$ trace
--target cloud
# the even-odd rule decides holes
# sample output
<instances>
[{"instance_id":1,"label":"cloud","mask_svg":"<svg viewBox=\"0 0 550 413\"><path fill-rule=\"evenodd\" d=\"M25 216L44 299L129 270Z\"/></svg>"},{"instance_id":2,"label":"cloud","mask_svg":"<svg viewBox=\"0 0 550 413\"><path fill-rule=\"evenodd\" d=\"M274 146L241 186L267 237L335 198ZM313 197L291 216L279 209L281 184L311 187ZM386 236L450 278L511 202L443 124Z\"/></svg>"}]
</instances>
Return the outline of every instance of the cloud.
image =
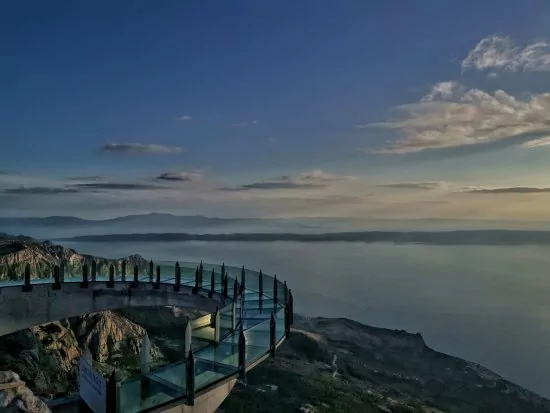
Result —
<instances>
[{"instance_id":1,"label":"cloud","mask_svg":"<svg viewBox=\"0 0 550 413\"><path fill-rule=\"evenodd\" d=\"M397 189L401 189L424 190L436 190L445 188L447 184L440 182L404 182L400 183L396 183L376 185L379 187L383 187Z\"/></svg>"},{"instance_id":2,"label":"cloud","mask_svg":"<svg viewBox=\"0 0 550 413\"><path fill-rule=\"evenodd\" d=\"M356 123L355 128L362 129L368 128L371 125L367 124L357 124Z\"/></svg>"},{"instance_id":3,"label":"cloud","mask_svg":"<svg viewBox=\"0 0 550 413\"><path fill-rule=\"evenodd\" d=\"M184 115L179 117L178 116L177 120L186 122L187 121L191 121L193 119L192 116L188 115Z\"/></svg>"},{"instance_id":4,"label":"cloud","mask_svg":"<svg viewBox=\"0 0 550 413\"><path fill-rule=\"evenodd\" d=\"M167 172L160 175L155 179L162 180L171 181L190 182L194 182L201 181L203 177L201 173L197 172Z\"/></svg>"},{"instance_id":5,"label":"cloud","mask_svg":"<svg viewBox=\"0 0 550 413\"><path fill-rule=\"evenodd\" d=\"M546 137L544 137L524 142L520 145L523 148L536 148L541 147L550 146L550 136Z\"/></svg>"},{"instance_id":6,"label":"cloud","mask_svg":"<svg viewBox=\"0 0 550 413\"><path fill-rule=\"evenodd\" d=\"M183 149L179 147L171 147L163 145L155 144L129 143L110 143L103 146L102 149L105 152L121 153L136 154L168 154L179 153L183 151Z\"/></svg>"},{"instance_id":7,"label":"cloud","mask_svg":"<svg viewBox=\"0 0 550 413\"><path fill-rule=\"evenodd\" d=\"M72 185L72 187L85 190L87 189L110 190L142 190L159 189L163 189L163 187L156 186L152 185L133 183L86 183L82 184L78 184Z\"/></svg>"},{"instance_id":8,"label":"cloud","mask_svg":"<svg viewBox=\"0 0 550 413\"><path fill-rule=\"evenodd\" d=\"M107 179L107 177L99 175L92 175L90 176L81 176L73 177L69 178L69 180L74 181L102 181L106 179Z\"/></svg>"},{"instance_id":9,"label":"cloud","mask_svg":"<svg viewBox=\"0 0 550 413\"><path fill-rule=\"evenodd\" d=\"M246 127L259 124L257 120L253 120L251 121L243 121L231 124L230 126L233 127L239 128Z\"/></svg>"},{"instance_id":10,"label":"cloud","mask_svg":"<svg viewBox=\"0 0 550 413\"><path fill-rule=\"evenodd\" d=\"M466 187L462 192L470 193L485 194L522 194L545 193L550 193L550 188L542 187L496 187L492 188L486 187Z\"/></svg>"},{"instance_id":11,"label":"cloud","mask_svg":"<svg viewBox=\"0 0 550 413\"><path fill-rule=\"evenodd\" d=\"M52 195L72 193L76 193L80 192L77 188L63 187L20 187L16 188L9 188L4 190L3 193L7 194L30 195Z\"/></svg>"},{"instance_id":12,"label":"cloud","mask_svg":"<svg viewBox=\"0 0 550 413\"><path fill-rule=\"evenodd\" d=\"M268 143L276 143L280 142L280 139L275 137L268 137L267 139Z\"/></svg>"},{"instance_id":13,"label":"cloud","mask_svg":"<svg viewBox=\"0 0 550 413\"><path fill-rule=\"evenodd\" d=\"M330 184L339 181L348 181L356 178L352 176L347 176L328 173L318 169L315 170L304 172L294 176L282 176L273 180L253 183L230 188L222 188L223 190L236 191L240 191L256 189L267 190L292 189L321 189L326 187Z\"/></svg>"},{"instance_id":14,"label":"cloud","mask_svg":"<svg viewBox=\"0 0 550 413\"><path fill-rule=\"evenodd\" d=\"M457 147L467 145L486 144L528 133L550 133L550 93L529 94L521 100L500 89L491 94L478 89L466 89L454 81L437 83L429 93L416 103L402 105L396 108L397 118L389 122L371 124L372 127L396 129L403 137L391 146L375 152L380 153L407 153L433 149Z\"/></svg>"},{"instance_id":15,"label":"cloud","mask_svg":"<svg viewBox=\"0 0 550 413\"><path fill-rule=\"evenodd\" d=\"M526 45L516 45L510 37L505 37L493 35L481 40L461 63L462 71L466 71L470 69L476 69L482 71L489 69L493 71L498 70L508 72L550 71L550 41L542 40Z\"/></svg>"}]
</instances>

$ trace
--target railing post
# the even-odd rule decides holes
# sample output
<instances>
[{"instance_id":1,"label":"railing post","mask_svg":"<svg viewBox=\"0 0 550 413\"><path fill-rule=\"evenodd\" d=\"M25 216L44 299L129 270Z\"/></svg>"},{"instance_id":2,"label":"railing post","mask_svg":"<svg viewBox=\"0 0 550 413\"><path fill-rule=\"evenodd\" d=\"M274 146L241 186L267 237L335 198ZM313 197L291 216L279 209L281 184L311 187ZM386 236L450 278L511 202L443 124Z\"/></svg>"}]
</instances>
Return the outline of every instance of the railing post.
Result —
<instances>
[{"instance_id":1,"label":"railing post","mask_svg":"<svg viewBox=\"0 0 550 413\"><path fill-rule=\"evenodd\" d=\"M60 279L60 283L64 283L65 281L65 271L67 264L65 260L63 259L60 264L60 273L59 271Z\"/></svg>"},{"instance_id":2,"label":"railing post","mask_svg":"<svg viewBox=\"0 0 550 413\"><path fill-rule=\"evenodd\" d=\"M125 260L123 260L121 264L121 281L125 282L126 281L126 277L127 265Z\"/></svg>"},{"instance_id":3,"label":"railing post","mask_svg":"<svg viewBox=\"0 0 550 413\"><path fill-rule=\"evenodd\" d=\"M294 318L293 303L293 298L292 293L290 288L289 290L289 298L290 316L290 324L293 325Z\"/></svg>"},{"instance_id":4,"label":"railing post","mask_svg":"<svg viewBox=\"0 0 550 413\"><path fill-rule=\"evenodd\" d=\"M153 283L154 269L154 265L152 259L149 264L149 282L152 283Z\"/></svg>"},{"instance_id":5,"label":"railing post","mask_svg":"<svg viewBox=\"0 0 550 413\"><path fill-rule=\"evenodd\" d=\"M211 281L210 290L208 294L209 297L212 298L214 294L215 290L215 271L213 267L211 274Z\"/></svg>"},{"instance_id":6,"label":"railing post","mask_svg":"<svg viewBox=\"0 0 550 413\"><path fill-rule=\"evenodd\" d=\"M238 343L238 365L241 379L246 379L246 340L243 329L242 324L241 326Z\"/></svg>"},{"instance_id":7,"label":"railing post","mask_svg":"<svg viewBox=\"0 0 550 413\"><path fill-rule=\"evenodd\" d=\"M231 317L232 326L231 328L232 332L235 332L236 330L236 326L237 322L236 317L236 298L234 298L232 302L232 307L231 312L232 310Z\"/></svg>"},{"instance_id":8,"label":"railing post","mask_svg":"<svg viewBox=\"0 0 550 413\"><path fill-rule=\"evenodd\" d=\"M291 318L290 313L290 308L289 304L286 304L284 307L284 313L285 333L285 337L288 339L290 335L290 322Z\"/></svg>"},{"instance_id":9,"label":"railing post","mask_svg":"<svg viewBox=\"0 0 550 413\"><path fill-rule=\"evenodd\" d=\"M31 292L32 290L31 277L30 266L28 263L25 267L24 272L24 284L22 288L23 293L24 292Z\"/></svg>"},{"instance_id":10,"label":"railing post","mask_svg":"<svg viewBox=\"0 0 550 413\"><path fill-rule=\"evenodd\" d=\"M273 358L275 356L276 340L276 325L275 312L271 312L270 323L270 354Z\"/></svg>"},{"instance_id":11,"label":"railing post","mask_svg":"<svg viewBox=\"0 0 550 413\"><path fill-rule=\"evenodd\" d=\"M228 274L226 271L223 275L223 289L222 287L223 293L223 297L226 298L228 297Z\"/></svg>"},{"instance_id":12,"label":"railing post","mask_svg":"<svg viewBox=\"0 0 550 413\"><path fill-rule=\"evenodd\" d=\"M140 353L140 359L141 381L141 394L148 394L150 387L150 380L148 376L150 372L151 358L151 345L150 340L146 332L142 339Z\"/></svg>"},{"instance_id":13,"label":"railing post","mask_svg":"<svg viewBox=\"0 0 550 413\"><path fill-rule=\"evenodd\" d=\"M246 278L246 274L244 265L242 266L241 277L241 288L244 293L245 287L246 289L246 284L245 282Z\"/></svg>"},{"instance_id":14,"label":"railing post","mask_svg":"<svg viewBox=\"0 0 550 413\"><path fill-rule=\"evenodd\" d=\"M260 297L263 296L263 275L262 270L260 270L259 275L258 281L259 283L259 293Z\"/></svg>"},{"instance_id":15,"label":"railing post","mask_svg":"<svg viewBox=\"0 0 550 413\"><path fill-rule=\"evenodd\" d=\"M184 354L188 354L191 350L192 346L192 325L188 318L184 331Z\"/></svg>"},{"instance_id":16,"label":"railing post","mask_svg":"<svg viewBox=\"0 0 550 413\"><path fill-rule=\"evenodd\" d=\"M88 278L88 265L86 264L84 264L82 268L82 281L80 285L81 288L87 288L89 287Z\"/></svg>"},{"instance_id":17,"label":"railing post","mask_svg":"<svg viewBox=\"0 0 550 413\"><path fill-rule=\"evenodd\" d=\"M190 350L188 354L186 365L186 381L187 401L188 406L194 406L195 392L195 361L194 356L192 351Z\"/></svg>"},{"instance_id":18,"label":"railing post","mask_svg":"<svg viewBox=\"0 0 550 413\"><path fill-rule=\"evenodd\" d=\"M55 265L53 269L53 276L54 282L52 288L55 290L61 289L60 277L59 272L59 266L57 265Z\"/></svg>"},{"instance_id":19,"label":"railing post","mask_svg":"<svg viewBox=\"0 0 550 413\"><path fill-rule=\"evenodd\" d=\"M134 265L133 276L133 281L131 285L132 288L136 288L138 286L139 280L139 269L138 265Z\"/></svg>"},{"instance_id":20,"label":"railing post","mask_svg":"<svg viewBox=\"0 0 550 413\"><path fill-rule=\"evenodd\" d=\"M195 276L195 285L192 290L193 295L194 294L198 294L199 286L199 267L196 267Z\"/></svg>"},{"instance_id":21,"label":"railing post","mask_svg":"<svg viewBox=\"0 0 550 413\"><path fill-rule=\"evenodd\" d=\"M114 288L115 272L114 267L115 266L111 263L109 267L109 274L107 284L107 288Z\"/></svg>"},{"instance_id":22,"label":"railing post","mask_svg":"<svg viewBox=\"0 0 550 413\"><path fill-rule=\"evenodd\" d=\"M157 265L156 270L156 280L154 284L154 289L159 289L160 287L160 279L161 277L160 270L161 272L160 267L161 266Z\"/></svg>"},{"instance_id":23,"label":"railing post","mask_svg":"<svg viewBox=\"0 0 550 413\"><path fill-rule=\"evenodd\" d=\"M175 267L175 278L174 291L178 292L180 291L181 281L181 269L179 263L180 262L176 262Z\"/></svg>"},{"instance_id":24,"label":"railing post","mask_svg":"<svg viewBox=\"0 0 550 413\"><path fill-rule=\"evenodd\" d=\"M278 301L278 284L277 277L278 276L274 275L273 293L273 300L276 305Z\"/></svg>"},{"instance_id":25,"label":"railing post","mask_svg":"<svg viewBox=\"0 0 550 413\"><path fill-rule=\"evenodd\" d=\"M116 375L116 370L113 371L109 378L107 382L106 389L106 408L105 413L117 413L118 407L118 389Z\"/></svg>"},{"instance_id":26,"label":"railing post","mask_svg":"<svg viewBox=\"0 0 550 413\"><path fill-rule=\"evenodd\" d=\"M234 285L233 298L236 299L238 297L239 293L239 283L236 277L234 281Z\"/></svg>"},{"instance_id":27,"label":"railing post","mask_svg":"<svg viewBox=\"0 0 550 413\"><path fill-rule=\"evenodd\" d=\"M286 280L284 282L283 294L284 298L284 303L285 305L288 304L288 298L289 300L288 293L288 288Z\"/></svg>"},{"instance_id":28,"label":"railing post","mask_svg":"<svg viewBox=\"0 0 550 413\"><path fill-rule=\"evenodd\" d=\"M92 282L95 282L97 278L97 264L95 260L92 260L91 267L91 278Z\"/></svg>"},{"instance_id":29,"label":"railing post","mask_svg":"<svg viewBox=\"0 0 550 413\"><path fill-rule=\"evenodd\" d=\"M212 322L214 329L214 342L216 346L219 344L220 340L220 312L218 307L217 306L215 313L214 313L212 318Z\"/></svg>"},{"instance_id":30,"label":"railing post","mask_svg":"<svg viewBox=\"0 0 550 413\"><path fill-rule=\"evenodd\" d=\"M202 288L203 282L203 275L204 269L202 259L199 266L199 288Z\"/></svg>"},{"instance_id":31,"label":"railing post","mask_svg":"<svg viewBox=\"0 0 550 413\"><path fill-rule=\"evenodd\" d=\"M225 263L222 263L221 274L222 278L224 276L226 272Z\"/></svg>"}]
</instances>

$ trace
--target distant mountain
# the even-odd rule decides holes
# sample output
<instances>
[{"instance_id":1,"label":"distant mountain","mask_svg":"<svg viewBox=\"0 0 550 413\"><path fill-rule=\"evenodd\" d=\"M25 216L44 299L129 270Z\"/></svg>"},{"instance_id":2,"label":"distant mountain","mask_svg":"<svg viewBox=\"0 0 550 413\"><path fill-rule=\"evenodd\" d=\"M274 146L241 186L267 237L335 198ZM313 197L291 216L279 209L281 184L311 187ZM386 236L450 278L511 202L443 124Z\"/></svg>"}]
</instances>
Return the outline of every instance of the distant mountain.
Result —
<instances>
[{"instance_id":1,"label":"distant mountain","mask_svg":"<svg viewBox=\"0 0 550 413\"><path fill-rule=\"evenodd\" d=\"M113 226L128 226L133 227L137 225L160 226L172 226L195 227L218 225L241 223L261 222L262 220L243 218L224 218L208 217L200 215L186 216L158 213L149 213L151 214L130 215L108 219L98 220L91 220L68 216L33 217L13 218L0 218L0 228L23 227L31 227L35 228L40 227L78 227L82 228L106 225Z\"/></svg>"},{"instance_id":2,"label":"distant mountain","mask_svg":"<svg viewBox=\"0 0 550 413\"><path fill-rule=\"evenodd\" d=\"M218 234L166 233L150 233L98 235L81 236L65 239L72 241L97 242L150 242L154 241L175 242L187 241L256 242L288 241L305 242L362 242L366 243L387 242L399 244L406 243L414 243L430 245L550 245L550 231L495 230L466 230L465 231L409 232L370 231L366 232L347 232L312 234L286 233L240 233Z\"/></svg>"}]
</instances>

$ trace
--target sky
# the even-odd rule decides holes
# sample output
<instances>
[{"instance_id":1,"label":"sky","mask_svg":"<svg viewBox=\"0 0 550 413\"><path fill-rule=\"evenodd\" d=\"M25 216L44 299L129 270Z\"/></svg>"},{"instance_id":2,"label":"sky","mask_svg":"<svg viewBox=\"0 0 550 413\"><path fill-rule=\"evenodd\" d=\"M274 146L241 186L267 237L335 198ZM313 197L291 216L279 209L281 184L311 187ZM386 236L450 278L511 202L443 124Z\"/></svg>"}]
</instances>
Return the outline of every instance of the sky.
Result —
<instances>
[{"instance_id":1,"label":"sky","mask_svg":"<svg viewBox=\"0 0 550 413\"><path fill-rule=\"evenodd\" d=\"M338 217L400 221L427 219L513 222L547 221L550 217L550 7L549 1L459 1L375 2L318 0L263 2L255 0L213 1L22 1L0 3L0 217L66 215L101 218L151 212L228 217Z\"/></svg>"}]
</instances>

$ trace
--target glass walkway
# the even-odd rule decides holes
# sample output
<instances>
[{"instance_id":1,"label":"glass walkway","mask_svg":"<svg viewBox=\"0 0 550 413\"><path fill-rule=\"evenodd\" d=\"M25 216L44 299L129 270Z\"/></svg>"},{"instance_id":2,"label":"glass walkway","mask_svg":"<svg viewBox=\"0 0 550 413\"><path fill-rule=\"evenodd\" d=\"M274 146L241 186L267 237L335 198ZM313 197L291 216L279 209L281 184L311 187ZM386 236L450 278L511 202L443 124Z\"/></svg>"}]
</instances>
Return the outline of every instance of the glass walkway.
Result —
<instances>
[{"instance_id":1,"label":"glass walkway","mask_svg":"<svg viewBox=\"0 0 550 413\"><path fill-rule=\"evenodd\" d=\"M293 296L286 284L271 276L248 269L201 263L182 262L178 263L170 262L149 263L148 268L128 268L123 261L120 266L99 269L94 261L82 267L78 274L69 274L65 264L52 268L51 278L31 279L30 271L26 268L23 280L0 282L0 288L17 287L25 291L25 285L51 283L53 288L62 288L63 283L80 283L83 289L101 283L108 288L121 287L126 284L128 289L135 288L144 283L171 285L175 291L209 297L221 304L215 312L190 320L186 329L188 351L182 351L178 361L164 366L144 365L143 358L140 373L120 379L114 371L106 381L106 413L136 413L162 410L179 404L194 405L198 397L230 381L245 377L247 371L274 353L276 349L288 336L293 319Z\"/></svg>"}]
</instances>

